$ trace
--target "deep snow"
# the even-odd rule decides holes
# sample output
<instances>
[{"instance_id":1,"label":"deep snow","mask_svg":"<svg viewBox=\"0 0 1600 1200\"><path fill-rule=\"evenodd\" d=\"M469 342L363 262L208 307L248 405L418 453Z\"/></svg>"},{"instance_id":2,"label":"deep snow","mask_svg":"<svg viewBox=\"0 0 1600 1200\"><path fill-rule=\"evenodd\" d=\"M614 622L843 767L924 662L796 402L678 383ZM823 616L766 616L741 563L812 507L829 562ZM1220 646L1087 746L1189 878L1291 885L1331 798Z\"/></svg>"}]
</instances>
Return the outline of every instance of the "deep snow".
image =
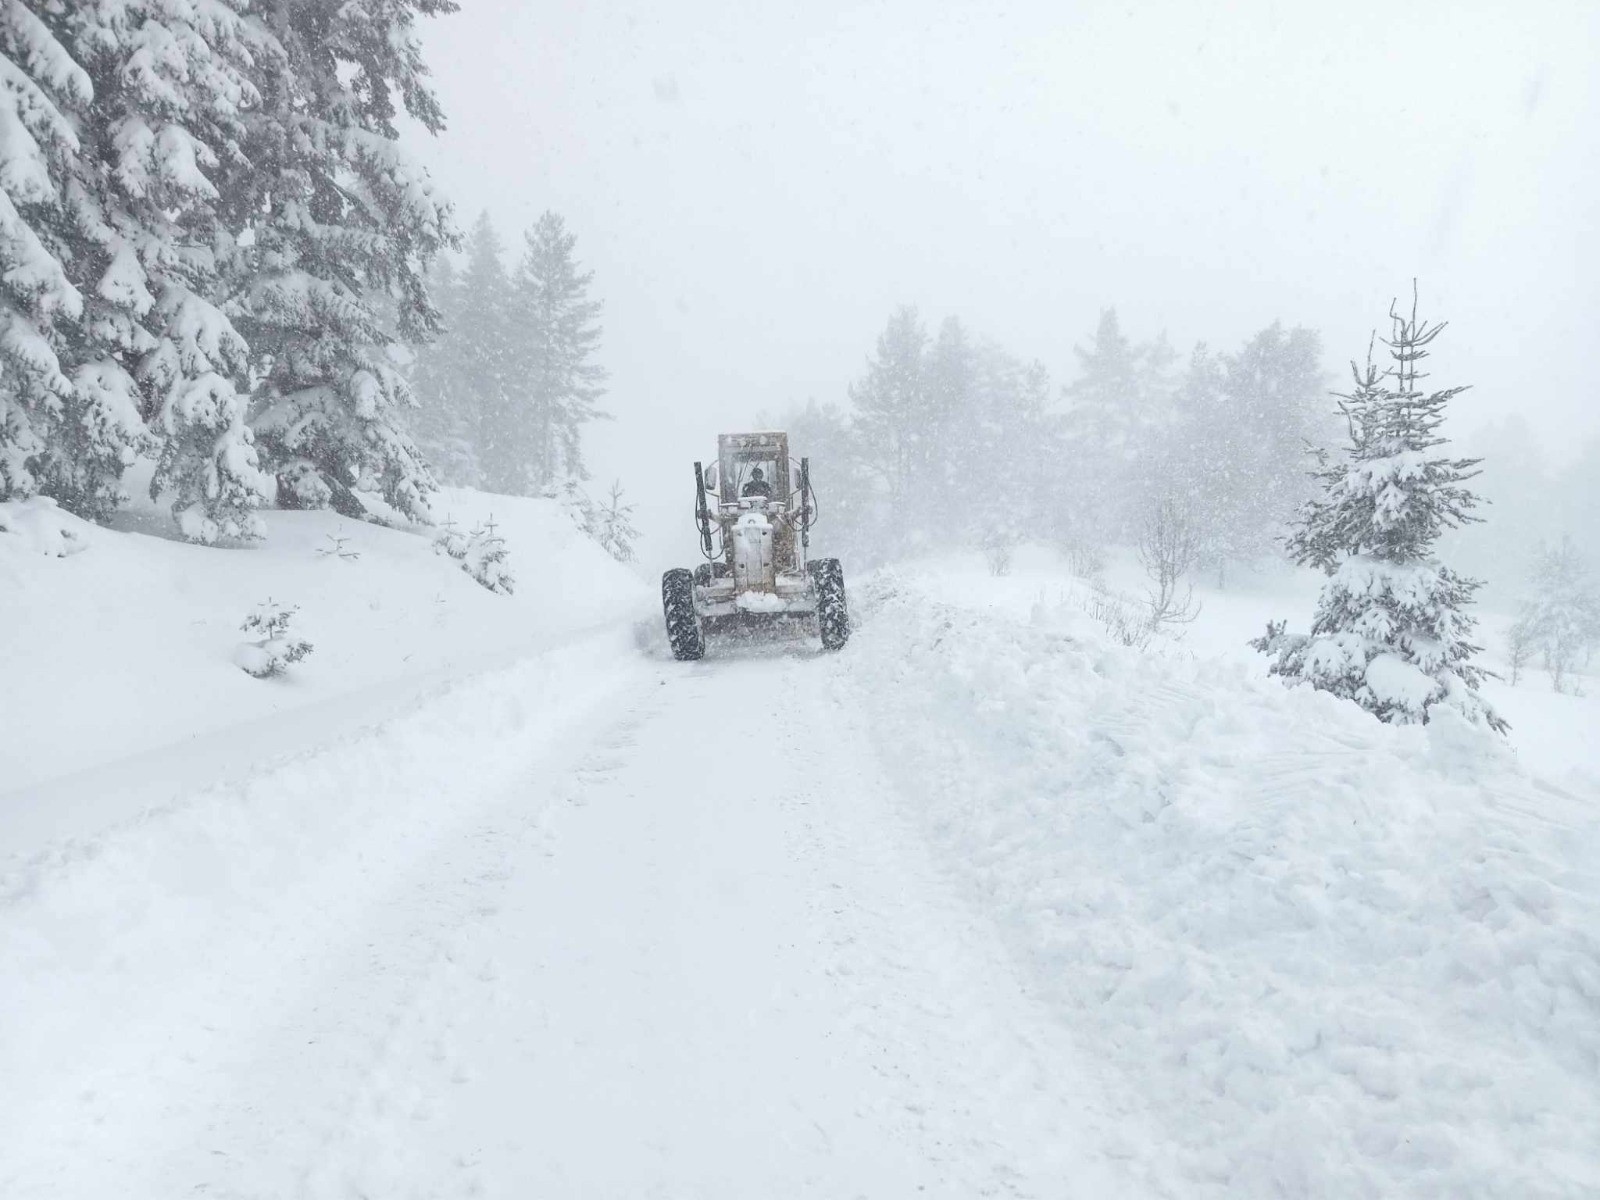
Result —
<instances>
[{"instance_id":1,"label":"deep snow","mask_svg":"<svg viewBox=\"0 0 1600 1200\"><path fill-rule=\"evenodd\" d=\"M1507 746L1447 715L1424 728L1385 727L1351 704L1264 678L1258 664L1200 653L1161 639L1144 653L1111 643L1058 576L1056 596L1023 615L982 599L1003 592L947 563L883 574L856 593L868 622L847 675L855 703L866 707L901 810L920 823L974 906L985 911L1078 1045L1092 1047L1114 1106L1157 1130L1132 1166L1155 1190L1173 1195L1582 1196L1600 1189L1600 789L1578 772L1565 788L1529 772Z\"/></svg>"},{"instance_id":2,"label":"deep snow","mask_svg":"<svg viewBox=\"0 0 1600 1200\"><path fill-rule=\"evenodd\" d=\"M1050 555L1024 553L1012 578L991 580L974 559L951 559L852 581L858 633L838 656L805 645L718 646L703 664L675 664L663 652L651 588L580 540L553 506L458 494L461 510L493 504L510 540L517 595L490 596L416 536L313 514L275 514L267 548L227 552L90 529L88 550L59 559L0 531L0 570L27 619L4 628L6 753L34 782L0 793L0 1195L29 1197L589 1195L1584 1196L1600 1188L1600 782L1575 727L1517 751L1453 723L1393 730L1326 696L1284 690L1240 644L1269 615L1296 616L1294 580L1209 594L1202 622L1142 653L1115 645L1082 610L1081 586ZM281 681L254 681L229 662L238 620L269 584L275 599L300 603L316 652ZM330 533L363 555L355 562L315 554Z\"/></svg>"},{"instance_id":3,"label":"deep snow","mask_svg":"<svg viewBox=\"0 0 1600 1200\"><path fill-rule=\"evenodd\" d=\"M0 532L0 589L7 619L0 621L0 731L0 810L5 822L0 858L72 835L84 835L221 779L239 780L286 749L316 744L400 711L452 680L502 664L582 630L607 628L650 602L650 585L585 539L556 503L445 489L437 507L464 529L492 518L509 545L511 570L521 583L513 596L492 595L433 549L427 532L352 521L330 512L273 512L267 542L239 549L204 548L172 539L169 518L146 503L124 512L119 530L94 527L56 510L55 519L87 548L65 559L50 555L54 543ZM313 643L313 654L277 679L257 680L238 668L234 651L249 639L239 626L253 607L268 599L298 607L293 628Z\"/></svg>"}]
</instances>

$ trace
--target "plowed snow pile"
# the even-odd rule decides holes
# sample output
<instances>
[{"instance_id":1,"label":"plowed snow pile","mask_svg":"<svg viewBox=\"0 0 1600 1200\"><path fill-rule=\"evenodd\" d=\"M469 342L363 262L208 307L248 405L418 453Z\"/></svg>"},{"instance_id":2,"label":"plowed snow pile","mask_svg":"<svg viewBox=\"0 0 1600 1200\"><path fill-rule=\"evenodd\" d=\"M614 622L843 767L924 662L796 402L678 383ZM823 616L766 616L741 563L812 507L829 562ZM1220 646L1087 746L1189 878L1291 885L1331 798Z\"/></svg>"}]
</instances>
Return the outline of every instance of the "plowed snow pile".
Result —
<instances>
[{"instance_id":1,"label":"plowed snow pile","mask_svg":"<svg viewBox=\"0 0 1600 1200\"><path fill-rule=\"evenodd\" d=\"M1309 691L1289 692L1255 666L1198 657L1170 643L1141 652L1117 645L1073 603L1036 609L1031 619L939 603L933 586L910 571L857 591L863 629L852 649L846 687L873 710L875 738L913 818L927 830L971 898L994 916L1009 947L1089 1057L1103 1063L1108 1101L1162 1141L1119 1148L1156 1189L1173 1195L1594 1196L1600 1186L1600 800L1532 778L1496 740L1447 717L1424 728L1388 728L1353 706Z\"/></svg>"}]
</instances>

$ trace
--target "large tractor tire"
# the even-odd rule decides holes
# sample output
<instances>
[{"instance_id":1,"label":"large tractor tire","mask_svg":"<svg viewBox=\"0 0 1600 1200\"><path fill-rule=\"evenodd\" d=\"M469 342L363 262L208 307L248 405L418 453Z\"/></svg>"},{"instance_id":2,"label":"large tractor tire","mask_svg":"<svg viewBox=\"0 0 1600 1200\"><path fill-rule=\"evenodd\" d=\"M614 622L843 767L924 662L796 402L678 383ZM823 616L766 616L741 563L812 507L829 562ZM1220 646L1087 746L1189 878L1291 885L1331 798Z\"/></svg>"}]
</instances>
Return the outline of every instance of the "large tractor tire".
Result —
<instances>
[{"instance_id":1,"label":"large tractor tire","mask_svg":"<svg viewBox=\"0 0 1600 1200\"><path fill-rule=\"evenodd\" d=\"M704 636L695 611L694 598L694 577L688 569L667 570L662 579L662 594L666 631L674 657L681 661L697 660L703 657L705 649Z\"/></svg>"},{"instance_id":2,"label":"large tractor tire","mask_svg":"<svg viewBox=\"0 0 1600 1200\"><path fill-rule=\"evenodd\" d=\"M817 599L818 628L824 649L833 650L841 648L848 639L851 632L842 567L836 558L813 560L807 564Z\"/></svg>"}]
</instances>

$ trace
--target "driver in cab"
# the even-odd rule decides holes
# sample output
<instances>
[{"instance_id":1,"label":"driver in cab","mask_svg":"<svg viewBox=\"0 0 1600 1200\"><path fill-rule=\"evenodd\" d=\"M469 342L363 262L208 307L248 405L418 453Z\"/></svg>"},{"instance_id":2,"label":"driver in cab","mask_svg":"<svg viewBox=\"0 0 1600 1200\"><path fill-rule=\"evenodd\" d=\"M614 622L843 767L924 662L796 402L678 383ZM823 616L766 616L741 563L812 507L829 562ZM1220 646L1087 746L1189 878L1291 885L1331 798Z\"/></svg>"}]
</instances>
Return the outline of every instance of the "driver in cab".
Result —
<instances>
[{"instance_id":1,"label":"driver in cab","mask_svg":"<svg viewBox=\"0 0 1600 1200\"><path fill-rule=\"evenodd\" d=\"M765 478L761 467L757 466L752 469L750 480L742 488L742 498L749 498L756 497L768 499L772 499L772 489L770 484Z\"/></svg>"}]
</instances>

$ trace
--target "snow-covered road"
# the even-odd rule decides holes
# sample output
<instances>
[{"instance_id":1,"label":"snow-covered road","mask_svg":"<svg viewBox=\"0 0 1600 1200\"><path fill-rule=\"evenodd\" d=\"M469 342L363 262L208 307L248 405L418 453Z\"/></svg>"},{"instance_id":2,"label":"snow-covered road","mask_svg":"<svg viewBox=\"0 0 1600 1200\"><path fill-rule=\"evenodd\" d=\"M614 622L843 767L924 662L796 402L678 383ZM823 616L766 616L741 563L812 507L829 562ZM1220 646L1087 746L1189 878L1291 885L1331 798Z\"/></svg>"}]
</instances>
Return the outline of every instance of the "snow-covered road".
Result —
<instances>
[{"instance_id":1,"label":"snow-covered road","mask_svg":"<svg viewBox=\"0 0 1600 1200\"><path fill-rule=\"evenodd\" d=\"M605 653L555 738L508 732L488 779L467 769L426 808L401 803L381 834L238 907L240 921L165 933L156 995L133 995L127 1009L67 1003L93 1031L34 1095L5 1097L0 1193L9 1196L673 1196L1121 1195L1090 1146L1097 1117L1072 1098L1095 1093L999 948L929 863L920 837L901 827L859 719L838 682L839 660L801 647L742 651L693 666ZM40 993L14 999L8 1052L33 1035L58 1051L69 1032ZM215 888L221 866L193 863L195 889ZM151 974L120 960L97 983ZM43 896L71 924L72 897ZM518 678L488 688L501 702Z\"/></svg>"}]
</instances>

